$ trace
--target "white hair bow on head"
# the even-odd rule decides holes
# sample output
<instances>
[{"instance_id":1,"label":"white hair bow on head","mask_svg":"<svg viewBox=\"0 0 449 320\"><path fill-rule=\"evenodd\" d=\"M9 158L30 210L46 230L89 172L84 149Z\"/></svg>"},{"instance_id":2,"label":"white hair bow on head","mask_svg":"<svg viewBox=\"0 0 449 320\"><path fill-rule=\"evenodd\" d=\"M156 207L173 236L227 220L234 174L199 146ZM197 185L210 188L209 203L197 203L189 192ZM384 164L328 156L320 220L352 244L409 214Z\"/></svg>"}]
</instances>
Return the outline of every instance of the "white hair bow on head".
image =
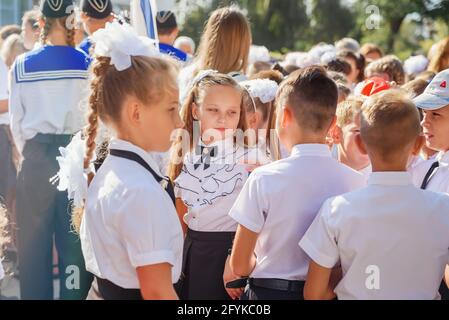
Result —
<instances>
[{"instance_id":1,"label":"white hair bow on head","mask_svg":"<svg viewBox=\"0 0 449 320\"><path fill-rule=\"evenodd\" d=\"M275 99L279 85L276 82L268 79L256 79L247 81L241 82L240 81L240 85L246 88L250 95L252 99L259 98L262 103L266 103L271 102Z\"/></svg>"},{"instance_id":2,"label":"white hair bow on head","mask_svg":"<svg viewBox=\"0 0 449 320\"><path fill-rule=\"evenodd\" d=\"M210 69L206 70L200 70L196 77L192 80L192 87L199 83L200 82L205 78L208 76L219 73L218 72L218 71Z\"/></svg>"},{"instance_id":3,"label":"white hair bow on head","mask_svg":"<svg viewBox=\"0 0 449 320\"><path fill-rule=\"evenodd\" d=\"M156 57L161 55L159 51L157 41L146 37L140 36L137 33L128 23L121 24L117 21L115 21L106 23L105 29L100 29L92 35L92 40L95 45L94 51L97 56L110 57L112 66L113 64L118 71L122 71L131 67L131 56L143 56Z\"/></svg>"}]
</instances>

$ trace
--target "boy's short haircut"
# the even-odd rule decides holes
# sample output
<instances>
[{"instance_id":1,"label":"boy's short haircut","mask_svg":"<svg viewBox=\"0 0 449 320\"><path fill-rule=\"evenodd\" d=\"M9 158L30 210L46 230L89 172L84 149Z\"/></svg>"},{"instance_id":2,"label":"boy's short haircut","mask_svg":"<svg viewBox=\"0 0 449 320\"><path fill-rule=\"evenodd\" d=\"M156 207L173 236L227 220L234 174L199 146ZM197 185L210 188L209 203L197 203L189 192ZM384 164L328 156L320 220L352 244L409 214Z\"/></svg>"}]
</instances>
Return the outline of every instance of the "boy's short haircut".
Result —
<instances>
[{"instance_id":1,"label":"boy's short haircut","mask_svg":"<svg viewBox=\"0 0 449 320\"><path fill-rule=\"evenodd\" d=\"M419 112L414 104L404 91L400 90L387 90L374 95L368 98L362 106L360 135L365 145L379 156L385 161L389 161L405 149L403 148L414 142L421 132Z\"/></svg>"},{"instance_id":2,"label":"boy's short haircut","mask_svg":"<svg viewBox=\"0 0 449 320\"><path fill-rule=\"evenodd\" d=\"M327 76L326 70L322 67L316 66L312 66L292 73L281 85L278 91L276 101L278 107L283 107L287 105L290 107L299 126L307 131L318 132L327 130L330 126L335 116L336 109L338 98L338 91L335 82Z\"/></svg>"},{"instance_id":3,"label":"boy's short haircut","mask_svg":"<svg viewBox=\"0 0 449 320\"><path fill-rule=\"evenodd\" d=\"M338 104L336 113L337 121L337 125L341 128L355 121L356 117L361 115L360 114L362 106L366 99L362 97L352 96L348 98L339 104Z\"/></svg>"},{"instance_id":4,"label":"boy's short haircut","mask_svg":"<svg viewBox=\"0 0 449 320\"><path fill-rule=\"evenodd\" d=\"M365 70L365 75L367 78L383 73L388 74L389 78L389 81L393 81L402 86L405 82L405 73L402 62L394 55L389 55L370 63Z\"/></svg>"}]
</instances>

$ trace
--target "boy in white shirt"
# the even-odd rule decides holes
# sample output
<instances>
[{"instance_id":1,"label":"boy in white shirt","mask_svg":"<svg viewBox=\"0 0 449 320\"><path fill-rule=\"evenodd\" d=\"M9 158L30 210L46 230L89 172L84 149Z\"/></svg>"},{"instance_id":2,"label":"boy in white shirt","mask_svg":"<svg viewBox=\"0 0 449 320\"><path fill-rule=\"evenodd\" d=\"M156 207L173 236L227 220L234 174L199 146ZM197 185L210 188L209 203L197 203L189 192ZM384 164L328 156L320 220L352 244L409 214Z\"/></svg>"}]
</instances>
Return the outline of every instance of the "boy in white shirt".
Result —
<instances>
[{"instance_id":1,"label":"boy in white shirt","mask_svg":"<svg viewBox=\"0 0 449 320\"><path fill-rule=\"evenodd\" d=\"M410 155L418 153L422 145L420 134L419 115L415 105L401 92L393 90L380 93L369 98L362 107L361 133L357 138L358 146L370 156L373 172L365 188L333 198L326 201L317 217L298 245L312 258L309 269L304 294L306 299L332 299L337 295L338 299L439 299L438 289L449 255L449 196L418 189L413 185L411 175L405 171ZM343 277L336 287L331 279L331 271L340 263Z\"/></svg>"},{"instance_id":2,"label":"boy in white shirt","mask_svg":"<svg viewBox=\"0 0 449 320\"><path fill-rule=\"evenodd\" d=\"M371 166L369 158L366 154L361 153L355 142L355 138L360 131L360 110L364 100L362 97L349 97L348 99L340 103L337 107L336 115L337 117L336 124L331 131L332 140L338 151L338 160L342 163L363 174L367 178L371 172Z\"/></svg>"},{"instance_id":3,"label":"boy in white shirt","mask_svg":"<svg viewBox=\"0 0 449 320\"><path fill-rule=\"evenodd\" d=\"M306 277L309 259L305 253L297 250L297 244L313 220L323 202L329 197L353 190L364 185L364 179L360 174L332 158L330 151L325 143L327 134L334 122L338 96L337 87L321 67L311 67L292 74L280 87L277 96L277 130L282 143L291 153L290 157L256 169L251 175L230 212L230 216L239 223L230 259L230 267L237 276L250 277L242 299L256 300L277 299L302 299L304 281Z\"/></svg>"},{"instance_id":4,"label":"boy in white shirt","mask_svg":"<svg viewBox=\"0 0 449 320\"><path fill-rule=\"evenodd\" d=\"M414 101L417 107L421 109L423 113L423 119L421 123L427 147L431 149L439 152L436 157L423 162L412 169L415 185L427 190L440 192L449 193L449 69L439 73L431 82L422 95L418 96ZM449 291L447 286L443 282L439 292L445 300L449 300ZM449 283L449 266L446 272L446 283Z\"/></svg>"}]
</instances>

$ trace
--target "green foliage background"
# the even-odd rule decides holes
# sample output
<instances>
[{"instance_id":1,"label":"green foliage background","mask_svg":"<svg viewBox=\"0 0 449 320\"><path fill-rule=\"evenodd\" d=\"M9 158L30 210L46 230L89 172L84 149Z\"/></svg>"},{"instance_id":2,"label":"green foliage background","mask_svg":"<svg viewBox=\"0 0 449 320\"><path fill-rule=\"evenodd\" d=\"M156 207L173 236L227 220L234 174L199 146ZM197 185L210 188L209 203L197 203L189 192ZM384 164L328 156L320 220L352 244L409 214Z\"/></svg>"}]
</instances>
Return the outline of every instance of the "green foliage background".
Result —
<instances>
[{"instance_id":1,"label":"green foliage background","mask_svg":"<svg viewBox=\"0 0 449 320\"><path fill-rule=\"evenodd\" d=\"M353 37L362 43L371 42L378 44L387 53L393 53L404 59L414 53L420 52L425 54L433 43L449 35L448 19L449 15L449 0L270 0L206 0L200 4L196 1L188 2L188 11L181 30L182 34L192 37L198 43L206 20L211 12L218 7L235 3L246 11L251 22L254 44L267 46L271 51L282 53L297 51L308 50L315 44L322 42L332 43L341 38L347 36ZM380 18L376 20L376 16L369 5L375 5L378 9ZM376 28L370 28L370 21L378 22Z\"/></svg>"}]
</instances>

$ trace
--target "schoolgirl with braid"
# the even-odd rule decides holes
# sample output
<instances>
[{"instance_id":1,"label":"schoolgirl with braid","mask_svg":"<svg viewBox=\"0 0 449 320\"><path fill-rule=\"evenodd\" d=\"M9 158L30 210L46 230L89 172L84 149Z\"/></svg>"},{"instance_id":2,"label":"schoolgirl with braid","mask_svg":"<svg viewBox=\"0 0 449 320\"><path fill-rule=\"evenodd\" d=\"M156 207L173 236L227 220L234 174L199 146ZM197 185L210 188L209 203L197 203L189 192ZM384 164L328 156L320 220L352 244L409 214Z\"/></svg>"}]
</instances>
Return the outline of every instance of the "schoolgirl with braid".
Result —
<instances>
[{"instance_id":1,"label":"schoolgirl with braid","mask_svg":"<svg viewBox=\"0 0 449 320\"><path fill-rule=\"evenodd\" d=\"M87 97L89 59L83 51L74 48L74 32L75 20L72 0L46 0L41 2L41 47L18 57L12 69L10 96L10 109L11 127L14 140L23 158L21 169L18 175L17 192L17 215L20 270L20 290L22 299L53 299L55 295L53 291L53 245L57 249L60 286L59 295L60 299L84 299L90 286L91 276L86 272L79 239L71 230L70 206L65 192L60 192L48 181L57 173L58 165L56 158L60 148L68 144L72 135L83 127L85 120L79 104Z\"/></svg>"},{"instance_id":2,"label":"schoolgirl with braid","mask_svg":"<svg viewBox=\"0 0 449 320\"><path fill-rule=\"evenodd\" d=\"M83 211L76 210L77 217L73 220L82 221L79 232L87 270L93 273L95 277L88 295L88 300L106 300L177 299L173 284L177 282L181 273L183 238L182 228L176 213L173 186L169 179L161 174L153 153L169 151L171 133L183 125L179 115L179 93L176 80L178 68L171 58L160 55L155 41L148 38L139 37L133 27L114 21L92 35L94 52L93 73L90 85L91 91L89 101L88 124L83 134L84 158L79 158L79 168L83 166L86 183L86 199L82 201ZM94 164L98 146L104 139L100 133L105 126L111 137L108 141L108 154L99 168L95 169ZM70 144L77 146L78 134ZM69 184L75 180L68 178Z\"/></svg>"}]
</instances>

